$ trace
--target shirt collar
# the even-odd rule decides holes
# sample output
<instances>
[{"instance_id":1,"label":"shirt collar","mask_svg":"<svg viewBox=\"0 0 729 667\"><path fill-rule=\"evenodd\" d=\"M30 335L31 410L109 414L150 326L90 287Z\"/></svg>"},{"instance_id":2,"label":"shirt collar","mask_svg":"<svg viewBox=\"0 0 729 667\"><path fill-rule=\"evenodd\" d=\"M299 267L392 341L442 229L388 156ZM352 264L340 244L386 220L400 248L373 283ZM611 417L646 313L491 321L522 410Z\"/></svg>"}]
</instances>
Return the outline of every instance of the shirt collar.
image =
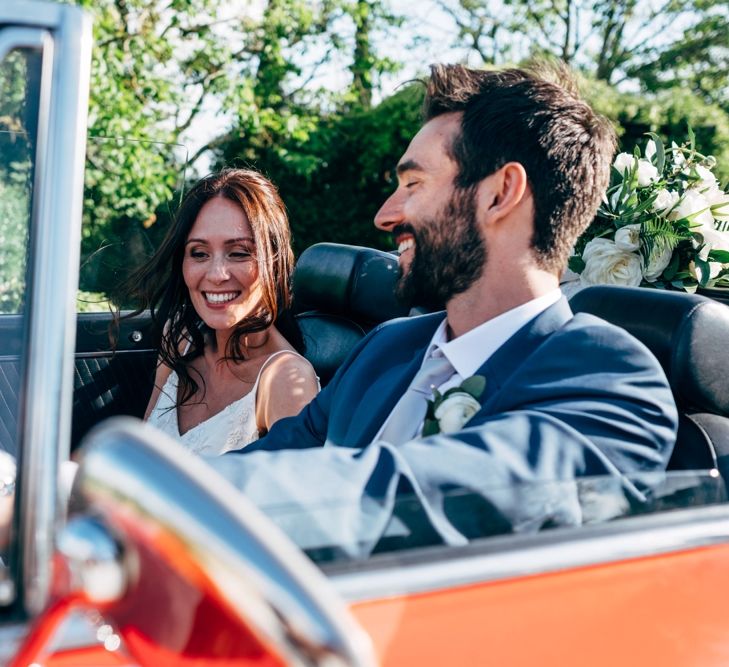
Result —
<instances>
[{"instance_id":1,"label":"shirt collar","mask_svg":"<svg viewBox=\"0 0 729 667\"><path fill-rule=\"evenodd\" d=\"M562 295L560 289L555 289L485 322L451 341L447 341L447 319L444 319L435 332L424 358L429 358L437 350L447 357L460 377L464 379L474 374L493 353L527 323L559 300Z\"/></svg>"}]
</instances>

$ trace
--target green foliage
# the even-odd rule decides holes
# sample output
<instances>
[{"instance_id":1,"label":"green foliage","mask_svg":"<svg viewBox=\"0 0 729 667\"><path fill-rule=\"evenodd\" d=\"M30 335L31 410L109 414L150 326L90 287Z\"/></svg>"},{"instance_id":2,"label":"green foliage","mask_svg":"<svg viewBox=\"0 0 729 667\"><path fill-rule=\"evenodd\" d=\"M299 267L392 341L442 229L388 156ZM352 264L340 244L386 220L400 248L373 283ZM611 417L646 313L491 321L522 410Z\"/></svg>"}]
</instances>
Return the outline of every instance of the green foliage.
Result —
<instances>
[{"instance_id":1,"label":"green foliage","mask_svg":"<svg viewBox=\"0 0 729 667\"><path fill-rule=\"evenodd\" d=\"M0 230L0 313L17 313L21 311L24 300L25 288L25 272L29 223L29 189L27 185L20 183L5 182L0 180Z\"/></svg>"},{"instance_id":2,"label":"green foliage","mask_svg":"<svg viewBox=\"0 0 729 667\"><path fill-rule=\"evenodd\" d=\"M608 283L637 285L694 292L697 288L725 284L729 269L729 234L720 227L727 216L723 209L729 202L729 195L720 186L711 170L716 166L715 160L697 151L695 133L689 128L687 141L665 147L658 135L652 134L643 151L637 146L632 153L619 153L613 164L611 182L594 222L578 241L569 268L581 275L581 282L588 284Z\"/></svg>"},{"instance_id":3,"label":"green foliage","mask_svg":"<svg viewBox=\"0 0 729 667\"><path fill-rule=\"evenodd\" d=\"M82 249L81 290L110 291L128 270L148 256L133 239L143 239L169 206L182 180L186 152L176 145L180 135L193 119L217 72L231 57L230 48L217 44L203 23L214 16L215 3L210 0L177 0L171 12L147 0L78 0L90 12L94 22L94 44L92 59Z\"/></svg>"},{"instance_id":4,"label":"green foliage","mask_svg":"<svg viewBox=\"0 0 729 667\"><path fill-rule=\"evenodd\" d=\"M22 311L26 288L25 281L28 235L30 223L30 200L32 169L31 159L35 124L33 99L30 92L34 87L25 83L40 70L40 61L35 57L15 51L0 64L0 313L17 313Z\"/></svg>"},{"instance_id":5,"label":"green foliage","mask_svg":"<svg viewBox=\"0 0 729 667\"><path fill-rule=\"evenodd\" d=\"M663 251L672 252L683 242L690 242L693 237L691 232L690 223L678 224L668 220L647 216L642 220L640 233L641 253L648 258L660 255Z\"/></svg>"},{"instance_id":6,"label":"green foliage","mask_svg":"<svg viewBox=\"0 0 729 667\"><path fill-rule=\"evenodd\" d=\"M350 70L352 74L352 84L349 92L345 99L351 105L366 108L371 107L373 91L377 78L383 74L397 71L401 65L391 59L380 57L372 43L375 33L383 30L387 31L394 26L402 26L403 17L392 14L383 0L352 0L344 5L345 11L351 18L354 24L354 43Z\"/></svg>"},{"instance_id":7,"label":"green foliage","mask_svg":"<svg viewBox=\"0 0 729 667\"><path fill-rule=\"evenodd\" d=\"M0 165L3 173L10 164L26 159L27 144L26 139L29 130L26 115L26 79L33 68L28 66L27 58L16 52L10 54L0 65Z\"/></svg>"},{"instance_id":8,"label":"green foliage","mask_svg":"<svg viewBox=\"0 0 729 667\"><path fill-rule=\"evenodd\" d=\"M258 15L237 11L223 17L220 0L174 0L165 4L147 0L74 0L93 13L94 27L89 155L86 184L81 278L82 290L110 292L131 266L148 258L172 214L185 174L185 151L178 144L210 100L233 119L232 125L191 158L212 149L216 167L232 164L257 166L278 185L289 210L297 252L322 239L391 248L391 240L374 229L372 217L393 188L393 168L420 124L420 86L406 88L372 108L372 99L383 73L395 71L400 64L381 56L375 37L410 42L398 28L405 25L390 0L263 0ZM664 5L662 15L640 3L611 0L509 0L486 3L479 0L439 0L456 21L459 44L479 53L484 62L503 64L533 54L555 54L586 73L585 87L593 104L616 123L624 149L630 152L649 130L664 138L684 135L689 124L695 129L697 150L717 157L716 175L725 183L729 178L729 117L726 111L726 14L717 0L677 0ZM338 54L351 74L351 83L339 90L315 89L310 83L319 66ZM641 94L619 92L606 83L624 80L642 88ZM692 29L669 35L660 26L682 21ZM0 88L22 80L21 76L0 73ZM579 34L578 12L593 24L588 34ZM7 142L0 147L6 153L14 147ZM628 32L639 41L629 43Z\"/></svg>"},{"instance_id":9,"label":"green foliage","mask_svg":"<svg viewBox=\"0 0 729 667\"><path fill-rule=\"evenodd\" d=\"M621 92L604 82L585 77L580 84L587 99L595 109L613 121L620 137L621 151L632 152L636 146L643 143L647 133L654 132L663 142L672 137L686 136L689 127L693 129L696 141L696 147L701 153L715 156L717 163L714 171L721 182L729 182L729 114L717 105L704 102L684 87L667 88L651 95Z\"/></svg>"},{"instance_id":10,"label":"green foliage","mask_svg":"<svg viewBox=\"0 0 729 667\"><path fill-rule=\"evenodd\" d=\"M729 113L729 7L725 0L714 2L708 1L694 3L694 11L691 17L692 25L684 29L674 41L668 43L661 49L646 52L641 61L631 64L627 69L628 75L639 80L646 90L656 91L674 87L679 83L706 102L717 104Z\"/></svg>"},{"instance_id":11,"label":"green foliage","mask_svg":"<svg viewBox=\"0 0 729 667\"><path fill-rule=\"evenodd\" d=\"M659 3L639 2L635 0L499 0L485 3L481 0L438 0L438 4L451 16L458 31L454 46L476 53L484 63L497 64L520 61L529 56L548 55L559 59L606 83L617 84L628 81L646 91L682 86L704 101L721 105L727 111L729 83L729 14L726 0L671 0Z\"/></svg>"},{"instance_id":12,"label":"green foliage","mask_svg":"<svg viewBox=\"0 0 729 667\"><path fill-rule=\"evenodd\" d=\"M247 164L261 170L277 184L288 209L297 253L316 242L329 241L392 249L392 239L373 228L374 214L394 188L394 168L420 123L420 111L423 88L418 83L403 89L373 109L359 109L343 115L336 114L321 119L305 141L290 140L274 149L259 151L256 155L246 143L230 142L219 156L219 164Z\"/></svg>"}]
</instances>

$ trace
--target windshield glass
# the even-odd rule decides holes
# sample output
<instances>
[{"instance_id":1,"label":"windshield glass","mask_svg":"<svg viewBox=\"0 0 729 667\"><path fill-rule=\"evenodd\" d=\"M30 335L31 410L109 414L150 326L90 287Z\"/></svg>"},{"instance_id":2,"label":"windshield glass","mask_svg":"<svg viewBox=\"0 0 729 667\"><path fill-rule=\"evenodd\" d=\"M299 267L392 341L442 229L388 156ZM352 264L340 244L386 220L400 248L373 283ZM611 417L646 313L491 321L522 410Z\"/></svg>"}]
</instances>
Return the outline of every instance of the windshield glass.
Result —
<instances>
[{"instance_id":1,"label":"windshield glass","mask_svg":"<svg viewBox=\"0 0 729 667\"><path fill-rule=\"evenodd\" d=\"M535 534L554 528L577 528L588 525L604 524L635 516L719 504L727 500L723 482L715 470L700 471L647 473L628 476L598 476L568 481L514 484L507 488L469 489L454 488L429 501L430 509L437 508L469 543L497 535ZM400 494L394 502L381 498L367 497L353 501L342 488L341 502L330 502L315 506L271 503L261 509L276 523L316 562L325 563L367 559L374 554L443 544L443 539L434 530L420 498L411 494ZM498 508L506 503L518 504L522 511L515 519L507 520Z\"/></svg>"},{"instance_id":2,"label":"windshield glass","mask_svg":"<svg viewBox=\"0 0 729 667\"><path fill-rule=\"evenodd\" d=\"M2 528L10 526L14 509L13 497L16 461L19 447L19 397L22 393L23 359L23 343L26 326L28 283L26 268L28 263L36 131L41 60L38 54L22 49L10 53L0 64L0 394L3 400L0 404L0 561L4 566L8 536ZM4 567L0 565L0 605L12 601L13 593Z\"/></svg>"},{"instance_id":3,"label":"windshield glass","mask_svg":"<svg viewBox=\"0 0 729 667\"><path fill-rule=\"evenodd\" d=\"M34 61L31 55L18 51L12 53L0 65L0 219L2 223L0 230L0 314L17 314L23 311L25 290L28 233L29 229L32 180L32 147L33 119L29 108L36 103L31 97L28 84Z\"/></svg>"}]
</instances>

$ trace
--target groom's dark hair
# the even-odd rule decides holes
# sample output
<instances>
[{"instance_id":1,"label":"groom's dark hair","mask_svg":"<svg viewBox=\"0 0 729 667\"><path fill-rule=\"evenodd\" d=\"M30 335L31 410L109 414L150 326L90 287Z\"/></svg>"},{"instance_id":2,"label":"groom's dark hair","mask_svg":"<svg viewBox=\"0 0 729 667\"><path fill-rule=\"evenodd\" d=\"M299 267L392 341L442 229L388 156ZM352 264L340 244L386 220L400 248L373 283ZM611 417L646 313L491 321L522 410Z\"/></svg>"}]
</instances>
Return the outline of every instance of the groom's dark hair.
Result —
<instances>
[{"instance_id":1,"label":"groom's dark hair","mask_svg":"<svg viewBox=\"0 0 729 667\"><path fill-rule=\"evenodd\" d=\"M607 120L596 113L579 97L574 79L565 65L539 63L529 67L498 70L475 70L459 65L433 65L427 87L423 111L426 121L448 112L462 112L461 131L450 147L450 153L459 168L455 183L457 188L469 188L496 171L508 162L518 162L524 167L534 199L534 233L532 244L539 265L546 270L561 272L575 241L591 222L608 184L611 164L616 144L615 132Z\"/></svg>"}]
</instances>

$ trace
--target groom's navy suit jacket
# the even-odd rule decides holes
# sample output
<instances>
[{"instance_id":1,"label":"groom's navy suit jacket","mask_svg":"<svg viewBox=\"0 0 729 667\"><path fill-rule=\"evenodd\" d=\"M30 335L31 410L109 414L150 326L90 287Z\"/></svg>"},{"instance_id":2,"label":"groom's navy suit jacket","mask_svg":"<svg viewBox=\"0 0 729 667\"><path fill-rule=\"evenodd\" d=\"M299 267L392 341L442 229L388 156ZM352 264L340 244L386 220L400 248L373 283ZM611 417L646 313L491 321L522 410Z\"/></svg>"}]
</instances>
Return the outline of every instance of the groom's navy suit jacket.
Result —
<instances>
[{"instance_id":1,"label":"groom's navy suit jacket","mask_svg":"<svg viewBox=\"0 0 729 667\"><path fill-rule=\"evenodd\" d=\"M445 540L458 543L460 535L445 511L443 497L456 488L483 496L516 530L541 521L524 504L544 503L544 497L523 497L524 489L571 481L578 477L609 474L617 476L665 469L675 441L678 415L668 383L659 364L646 347L623 330L587 314L573 315L564 298L526 324L476 371L486 378L486 388L480 399L481 408L458 433L419 438L397 446L372 440L420 367L426 349L445 314L441 313L391 321L374 330L358 345L328 385L299 415L277 422L267 436L215 466L223 471L239 458L242 470L228 470L227 475L262 507L339 502L354 504L362 516L348 516L352 524L375 541L387 522L396 495L405 490L419 498L432 524ZM555 509L557 515L570 515L565 522L580 522L579 508L563 497L569 506ZM364 497L379 499L376 510L364 507ZM256 451L272 452L265 455L250 455ZM562 521L556 515L546 520Z\"/></svg>"}]
</instances>

